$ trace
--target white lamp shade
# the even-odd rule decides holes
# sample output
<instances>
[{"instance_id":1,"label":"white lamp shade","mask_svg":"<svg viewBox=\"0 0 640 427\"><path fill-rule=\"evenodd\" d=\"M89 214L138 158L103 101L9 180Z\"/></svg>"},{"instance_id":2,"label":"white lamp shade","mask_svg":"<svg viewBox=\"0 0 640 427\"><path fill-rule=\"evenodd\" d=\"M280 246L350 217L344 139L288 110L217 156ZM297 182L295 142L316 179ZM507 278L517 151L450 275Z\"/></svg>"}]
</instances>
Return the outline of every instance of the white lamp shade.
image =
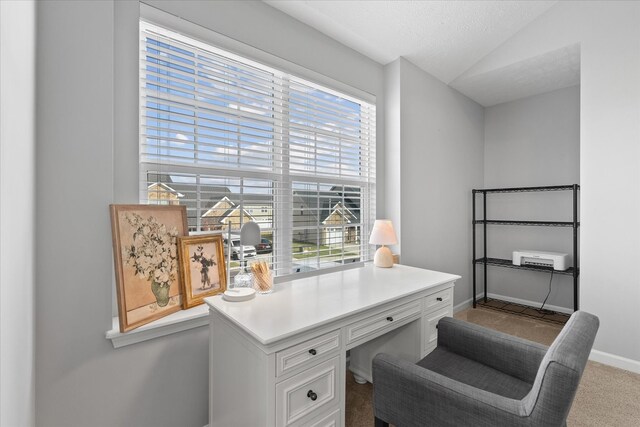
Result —
<instances>
[{"instance_id":1,"label":"white lamp shade","mask_svg":"<svg viewBox=\"0 0 640 427\"><path fill-rule=\"evenodd\" d=\"M261 238L260 229L258 224L252 221L251 221L244 224L241 228L240 237L240 241L241 245L256 245L261 242Z\"/></svg>"},{"instance_id":2,"label":"white lamp shade","mask_svg":"<svg viewBox=\"0 0 640 427\"><path fill-rule=\"evenodd\" d=\"M396 235L391 220L382 219L375 221L369 240L369 244L382 245L394 245L398 243Z\"/></svg>"}]
</instances>

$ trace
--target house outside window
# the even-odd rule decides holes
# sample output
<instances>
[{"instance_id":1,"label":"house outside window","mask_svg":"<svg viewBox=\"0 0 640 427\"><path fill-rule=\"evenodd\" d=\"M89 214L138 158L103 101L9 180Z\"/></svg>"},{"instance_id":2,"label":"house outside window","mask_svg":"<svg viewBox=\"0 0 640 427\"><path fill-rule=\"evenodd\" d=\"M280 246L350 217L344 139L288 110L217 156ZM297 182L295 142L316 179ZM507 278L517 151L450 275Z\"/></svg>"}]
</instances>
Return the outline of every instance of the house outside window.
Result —
<instances>
[{"instance_id":1,"label":"house outside window","mask_svg":"<svg viewBox=\"0 0 640 427\"><path fill-rule=\"evenodd\" d=\"M282 71L274 69L163 28L140 21L140 202L154 204L181 204L187 207L189 231L193 233L226 232L230 224L234 240L242 224L252 220L259 225L263 239L271 243L269 251L259 252L255 257L268 261L277 275L317 270L371 259L367 238L375 218L375 105ZM232 272L240 264L232 262Z\"/></svg>"}]
</instances>

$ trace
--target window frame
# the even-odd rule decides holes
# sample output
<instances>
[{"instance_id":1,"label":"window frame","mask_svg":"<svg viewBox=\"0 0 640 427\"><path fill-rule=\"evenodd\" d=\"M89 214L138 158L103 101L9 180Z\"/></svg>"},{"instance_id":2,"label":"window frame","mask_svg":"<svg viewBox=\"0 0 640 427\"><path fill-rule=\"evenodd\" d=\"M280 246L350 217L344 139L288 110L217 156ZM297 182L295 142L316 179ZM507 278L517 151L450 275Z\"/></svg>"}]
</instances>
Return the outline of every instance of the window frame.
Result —
<instances>
[{"instance_id":1,"label":"window frame","mask_svg":"<svg viewBox=\"0 0 640 427\"><path fill-rule=\"evenodd\" d=\"M273 68L275 72L289 74L317 86L321 90L358 103L368 103L372 108L374 118L372 119L374 131L368 142L367 154L372 152L373 156L368 159L367 166L373 168L374 172L368 175L367 180L338 178L308 175L289 176L288 167L278 174L189 165L160 165L164 169L182 173L233 178L245 178L272 179L279 182L280 190L274 200L272 227L274 238L279 244L273 248L274 258L278 260L279 270L292 271L290 266L293 262L293 221L284 215L277 215L277 211L285 212L293 210L294 195L292 190L293 182L306 181L319 184L341 185L361 188L361 215L358 234L360 238L360 260L352 264L345 263L343 254L342 263L330 268L319 268L310 274L296 273L281 275L278 281L343 269L354 265L361 265L372 258L372 251L365 238L369 233L375 219L376 181L376 146L375 121L376 102L374 96L303 68L284 60L236 41L221 43L222 38L226 37L175 17L168 17L153 8L141 14L140 21L141 26L145 23L162 28L171 28L170 32L176 32L200 43L207 49L218 49L244 62L253 63L260 67ZM138 155L139 172L139 200L148 200L146 192L147 187L145 178L149 172L160 172L158 163L141 161L141 151ZM139 148L145 136L142 131L142 117L143 97L140 89L139 98ZM322 231L322 221L318 218L317 231ZM138 78L140 88L143 70L141 68ZM347 231L342 224L343 234ZM207 37L203 39L202 34L206 33ZM281 105L287 102L280 99ZM196 223L200 226L200 217ZM285 153L287 148L283 146Z\"/></svg>"},{"instance_id":2,"label":"window frame","mask_svg":"<svg viewBox=\"0 0 640 427\"><path fill-rule=\"evenodd\" d=\"M168 28L242 56L252 58L264 64L290 72L305 79L334 89L380 107L373 94L359 88L360 78L351 80L351 85L295 63L281 57L242 42L185 19L144 3L140 3L133 6L122 3L115 5L118 19L122 28L116 35L115 48L119 59L115 71L115 78L118 89L115 94L115 153L114 166L116 173L114 179L114 203L135 203L139 198L139 183L140 177L139 156L139 72L131 73L139 67L139 24L140 20ZM112 312L113 320L104 336L117 348L208 325L207 309L205 305L175 313L126 333L119 333L117 305L115 298L115 279L112 277ZM295 274L296 279L358 267L359 263L311 272ZM276 283L294 279L286 276L276 278ZM376 149L380 147L381 139L376 137ZM379 107L377 113L380 118L382 111ZM385 194L381 187L378 196ZM384 171L379 168L378 177ZM377 200L371 200L374 206Z\"/></svg>"}]
</instances>

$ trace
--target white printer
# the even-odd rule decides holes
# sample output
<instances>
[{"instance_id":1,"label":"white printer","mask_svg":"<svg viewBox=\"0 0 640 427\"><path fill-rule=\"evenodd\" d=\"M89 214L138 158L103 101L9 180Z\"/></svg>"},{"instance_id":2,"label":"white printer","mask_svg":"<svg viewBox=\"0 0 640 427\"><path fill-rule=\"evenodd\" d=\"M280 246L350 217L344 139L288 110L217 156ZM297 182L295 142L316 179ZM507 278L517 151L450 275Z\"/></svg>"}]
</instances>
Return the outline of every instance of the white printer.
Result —
<instances>
[{"instance_id":1,"label":"white printer","mask_svg":"<svg viewBox=\"0 0 640 427\"><path fill-rule=\"evenodd\" d=\"M569 255L564 253L535 251L527 250L517 250L513 252L513 265L522 266L530 265L535 266L551 267L555 270L562 271L566 270L570 267L569 260Z\"/></svg>"}]
</instances>

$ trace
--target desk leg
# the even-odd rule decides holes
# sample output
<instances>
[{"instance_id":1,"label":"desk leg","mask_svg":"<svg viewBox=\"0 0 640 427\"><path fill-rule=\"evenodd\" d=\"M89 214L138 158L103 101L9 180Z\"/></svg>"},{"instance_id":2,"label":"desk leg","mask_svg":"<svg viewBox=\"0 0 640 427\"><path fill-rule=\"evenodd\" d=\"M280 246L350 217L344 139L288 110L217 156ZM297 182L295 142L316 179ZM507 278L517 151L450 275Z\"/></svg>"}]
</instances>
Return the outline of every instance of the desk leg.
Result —
<instances>
[{"instance_id":1,"label":"desk leg","mask_svg":"<svg viewBox=\"0 0 640 427\"><path fill-rule=\"evenodd\" d=\"M354 373L353 372L354 379L357 384L365 384L367 383L367 379L361 376Z\"/></svg>"}]
</instances>

